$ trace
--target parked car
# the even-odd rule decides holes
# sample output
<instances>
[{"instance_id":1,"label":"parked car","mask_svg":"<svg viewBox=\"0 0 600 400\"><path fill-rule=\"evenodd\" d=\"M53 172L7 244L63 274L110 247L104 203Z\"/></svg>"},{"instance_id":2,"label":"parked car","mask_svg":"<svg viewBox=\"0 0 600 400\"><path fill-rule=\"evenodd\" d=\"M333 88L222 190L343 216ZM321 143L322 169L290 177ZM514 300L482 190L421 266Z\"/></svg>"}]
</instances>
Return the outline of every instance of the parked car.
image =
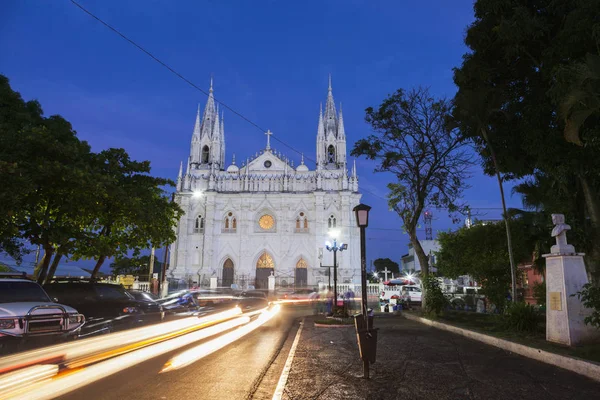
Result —
<instances>
[{"instance_id":1,"label":"parked car","mask_svg":"<svg viewBox=\"0 0 600 400\"><path fill-rule=\"evenodd\" d=\"M76 308L86 317L87 323L85 328L81 331L80 336L87 336L132 328L162 321L164 317L164 311L157 302L145 300L138 300L120 285L101 283L94 280L62 279L56 279L45 285L44 289L52 296L56 298L61 302Z\"/></svg>"},{"instance_id":2,"label":"parked car","mask_svg":"<svg viewBox=\"0 0 600 400\"><path fill-rule=\"evenodd\" d=\"M2 273L0 277L0 354L18 349L24 343L35 341L39 338L43 337L49 341L55 341L73 338L78 334L85 322L84 316L71 306L60 304L52 300L40 285L28 279L23 275L8 274Z\"/></svg>"},{"instance_id":3,"label":"parked car","mask_svg":"<svg viewBox=\"0 0 600 400\"><path fill-rule=\"evenodd\" d=\"M234 307L238 301L231 290L213 290L194 289L190 290L183 290L172 293L166 297L156 301L164 308L168 318L177 318L191 316L202 315L223 310Z\"/></svg>"},{"instance_id":4,"label":"parked car","mask_svg":"<svg viewBox=\"0 0 600 400\"><path fill-rule=\"evenodd\" d=\"M394 298L400 298L405 301L409 301L412 303L420 303L422 300L422 292L420 287L415 285L400 285L396 286L385 286L385 288L380 294L380 301L387 303L393 296L397 296Z\"/></svg>"},{"instance_id":5,"label":"parked car","mask_svg":"<svg viewBox=\"0 0 600 400\"><path fill-rule=\"evenodd\" d=\"M155 302L160 299L159 296L153 294L153 293L136 290L128 290L128 291L136 300L145 301Z\"/></svg>"}]
</instances>

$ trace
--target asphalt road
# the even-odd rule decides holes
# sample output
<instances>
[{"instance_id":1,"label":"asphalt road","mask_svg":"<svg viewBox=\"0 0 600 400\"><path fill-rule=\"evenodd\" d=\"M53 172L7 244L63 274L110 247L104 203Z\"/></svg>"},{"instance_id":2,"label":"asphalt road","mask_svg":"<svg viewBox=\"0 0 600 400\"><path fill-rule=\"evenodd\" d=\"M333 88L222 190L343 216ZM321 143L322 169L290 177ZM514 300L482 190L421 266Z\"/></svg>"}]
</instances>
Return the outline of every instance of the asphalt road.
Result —
<instances>
[{"instance_id":1,"label":"asphalt road","mask_svg":"<svg viewBox=\"0 0 600 400\"><path fill-rule=\"evenodd\" d=\"M122 399L126 400L145 399L226 399L230 400L245 399L264 399L272 397L297 326L294 322L300 317L313 312L307 308L283 307L279 315L279 321L274 319L241 339L185 368L161 374L158 373L170 357L182 351L182 349L147 361L125 371L108 377L61 397L65 400L105 400Z\"/></svg>"}]
</instances>

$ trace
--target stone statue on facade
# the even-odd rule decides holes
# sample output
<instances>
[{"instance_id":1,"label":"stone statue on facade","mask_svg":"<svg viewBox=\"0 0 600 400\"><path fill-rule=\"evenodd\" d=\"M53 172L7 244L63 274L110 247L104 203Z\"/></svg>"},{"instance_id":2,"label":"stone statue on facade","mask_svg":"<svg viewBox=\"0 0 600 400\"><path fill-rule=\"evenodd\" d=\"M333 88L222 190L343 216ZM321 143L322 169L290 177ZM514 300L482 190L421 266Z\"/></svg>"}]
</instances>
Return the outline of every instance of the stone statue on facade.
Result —
<instances>
[{"instance_id":1,"label":"stone statue on facade","mask_svg":"<svg viewBox=\"0 0 600 400\"><path fill-rule=\"evenodd\" d=\"M570 253L568 254L575 253L574 246L567 244L566 232L571 229L570 225L565 223L565 219L563 214L552 214L552 223L555 225L552 231L551 235L556 238L556 245L551 247L551 253Z\"/></svg>"}]
</instances>

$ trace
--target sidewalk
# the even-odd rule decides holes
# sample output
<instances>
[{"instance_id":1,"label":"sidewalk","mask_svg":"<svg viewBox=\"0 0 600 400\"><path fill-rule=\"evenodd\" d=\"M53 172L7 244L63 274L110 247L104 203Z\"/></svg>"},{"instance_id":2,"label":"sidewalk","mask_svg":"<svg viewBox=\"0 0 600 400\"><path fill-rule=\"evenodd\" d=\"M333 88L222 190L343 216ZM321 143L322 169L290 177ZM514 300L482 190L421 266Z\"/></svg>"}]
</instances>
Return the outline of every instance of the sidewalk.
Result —
<instances>
[{"instance_id":1,"label":"sidewalk","mask_svg":"<svg viewBox=\"0 0 600 400\"><path fill-rule=\"evenodd\" d=\"M376 364L371 365L371 381L362 380L362 362L359 358L354 328L315 328L312 317L306 318L285 389L283 399L290 400L313 399L366 399L371 400L386 399L505 399L509 400L524 399L587 399L596 398L600 392L600 384L577 374L523 357L397 316L375 317L375 327L380 328Z\"/></svg>"}]
</instances>

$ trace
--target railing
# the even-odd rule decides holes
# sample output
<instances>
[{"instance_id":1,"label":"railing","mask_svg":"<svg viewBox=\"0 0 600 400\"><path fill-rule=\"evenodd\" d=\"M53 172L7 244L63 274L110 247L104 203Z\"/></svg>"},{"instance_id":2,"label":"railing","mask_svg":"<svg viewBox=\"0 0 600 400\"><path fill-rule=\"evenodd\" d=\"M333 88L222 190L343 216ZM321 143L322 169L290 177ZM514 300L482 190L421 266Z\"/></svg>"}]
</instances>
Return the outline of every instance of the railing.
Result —
<instances>
[{"instance_id":1,"label":"railing","mask_svg":"<svg viewBox=\"0 0 600 400\"><path fill-rule=\"evenodd\" d=\"M132 289L135 290L147 292L150 292L150 282L145 282L135 281L132 286Z\"/></svg>"},{"instance_id":2,"label":"railing","mask_svg":"<svg viewBox=\"0 0 600 400\"><path fill-rule=\"evenodd\" d=\"M221 233L236 233L236 228L222 228Z\"/></svg>"},{"instance_id":3,"label":"railing","mask_svg":"<svg viewBox=\"0 0 600 400\"><path fill-rule=\"evenodd\" d=\"M361 290L361 284L337 284L337 292L341 294L351 291L354 292L355 296L360 296ZM378 295L384 289L383 285L376 283L367 283L367 295L371 295L373 296ZM322 291L327 289L328 283L319 282L319 290Z\"/></svg>"},{"instance_id":4,"label":"railing","mask_svg":"<svg viewBox=\"0 0 600 400\"><path fill-rule=\"evenodd\" d=\"M309 233L309 228L295 228L295 233Z\"/></svg>"}]
</instances>

